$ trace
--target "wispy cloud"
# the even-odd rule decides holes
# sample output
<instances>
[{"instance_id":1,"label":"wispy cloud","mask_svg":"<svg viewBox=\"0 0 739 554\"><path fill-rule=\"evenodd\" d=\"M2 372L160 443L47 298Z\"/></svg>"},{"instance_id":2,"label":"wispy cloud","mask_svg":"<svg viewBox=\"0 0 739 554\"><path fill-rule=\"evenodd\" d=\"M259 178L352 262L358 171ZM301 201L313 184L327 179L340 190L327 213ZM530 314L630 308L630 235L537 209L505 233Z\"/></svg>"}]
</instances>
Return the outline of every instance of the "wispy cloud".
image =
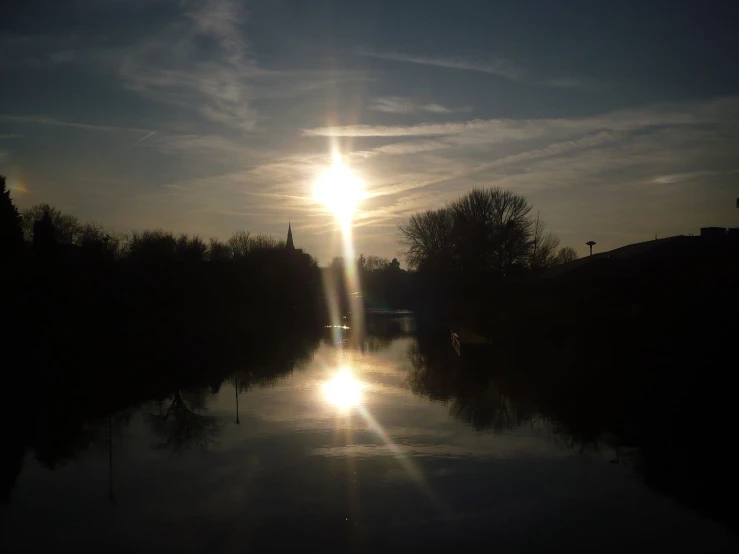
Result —
<instances>
[{"instance_id":1,"label":"wispy cloud","mask_svg":"<svg viewBox=\"0 0 739 554\"><path fill-rule=\"evenodd\" d=\"M497 75L512 80L522 80L527 72L508 59L492 59L485 62L470 61L454 57L430 57L418 56L393 52L386 52L367 49L359 49L358 53L364 56L386 60L410 63L462 70L467 70Z\"/></svg>"},{"instance_id":2,"label":"wispy cloud","mask_svg":"<svg viewBox=\"0 0 739 554\"><path fill-rule=\"evenodd\" d=\"M255 161L260 159L258 151L241 141L233 140L223 136L215 135L181 134L170 134L160 132L150 136L140 147L154 148L160 151L168 153L181 153L190 156L195 155L204 156L210 159L214 157L229 159L242 158L248 156Z\"/></svg>"},{"instance_id":3,"label":"wispy cloud","mask_svg":"<svg viewBox=\"0 0 739 554\"><path fill-rule=\"evenodd\" d=\"M143 137L137 140L134 144L138 144L153 136L153 135L157 133L157 130L150 132Z\"/></svg>"},{"instance_id":4,"label":"wispy cloud","mask_svg":"<svg viewBox=\"0 0 739 554\"><path fill-rule=\"evenodd\" d=\"M308 136L353 137L398 137L448 135L463 133L467 130L485 128L492 124L494 120L474 120L465 122L439 123L427 123L409 126L388 126L356 125L314 128L302 130L303 135Z\"/></svg>"},{"instance_id":5,"label":"wispy cloud","mask_svg":"<svg viewBox=\"0 0 739 554\"><path fill-rule=\"evenodd\" d=\"M93 131L151 133L151 130L131 127L123 127L93 124L78 122L65 121L50 117L41 115L29 116L21 116L5 114L0 114L0 120L12 121L22 123L27 123L43 125L48 125L83 129Z\"/></svg>"},{"instance_id":6,"label":"wispy cloud","mask_svg":"<svg viewBox=\"0 0 739 554\"><path fill-rule=\"evenodd\" d=\"M739 100L730 98L706 102L647 106L637 109L615 111L586 117L530 120L488 120L477 122L458 122L435 128L439 138L423 138L429 126L422 126L423 133L371 135L390 143L347 153L346 160L365 182L368 195L355 219L357 241L369 241L387 253L394 249L392 228L413 213L451 200L474 186L502 186L525 194L546 213L552 227L566 242L571 234L579 235L590 220L584 215L574 224L556 206L557 202L589 202L587 214L605 213L610 208L597 203L628 190L619 202L632 207L642 201L646 209L658 209L646 195L657 195L672 183L710 177L715 181L727 172L715 168L716 158L730 157L737 134L730 130L737 119ZM311 198L311 182L330 162L329 154L286 154L278 150L262 156L253 168L172 184L166 202L176 200L207 211L197 215L202 226L223 217L237 225L240 217L248 218L251 230L272 230L275 221L291 217L314 253L330 256L326 238L336 227L330 215ZM198 151L197 141L218 146L212 137L173 137L172 145L196 141L184 147ZM618 245L625 239L616 235L620 223L614 222L611 239L602 234L601 243ZM168 139L158 133L144 144ZM729 130L725 133L714 132L720 125ZM641 237L642 230L634 228L635 237ZM226 142L224 149L236 145Z\"/></svg>"},{"instance_id":7,"label":"wispy cloud","mask_svg":"<svg viewBox=\"0 0 739 554\"><path fill-rule=\"evenodd\" d=\"M61 64L73 62L76 58L76 52L73 48L79 38L71 35L24 34L4 33L0 37L0 66L13 67L30 67L38 69Z\"/></svg>"},{"instance_id":8,"label":"wispy cloud","mask_svg":"<svg viewBox=\"0 0 739 554\"><path fill-rule=\"evenodd\" d=\"M509 59L501 58L490 58L482 61L472 60L456 57L447 57L443 56L435 57L420 56L402 53L381 51L366 49L358 49L358 53L363 56L384 60L424 65L456 70L469 71L494 75L510 80L563 88L570 88L579 87L584 84L582 80L570 77L542 78L536 75Z\"/></svg>"},{"instance_id":9,"label":"wispy cloud","mask_svg":"<svg viewBox=\"0 0 739 554\"><path fill-rule=\"evenodd\" d=\"M398 114L432 113L435 114L447 114L472 111L470 107L448 107L435 103L425 103L416 101L408 98L394 96L392 97L383 97L375 98L369 109L380 112Z\"/></svg>"},{"instance_id":10,"label":"wispy cloud","mask_svg":"<svg viewBox=\"0 0 739 554\"><path fill-rule=\"evenodd\" d=\"M399 137L455 135L484 132L488 140L498 141L502 140L532 138L546 134L554 129L578 132L593 132L599 130L621 130L674 125L697 125L703 123L717 123L717 116L723 117L729 114L739 114L739 101L735 98L726 98L699 104L664 104L641 109L621 110L587 117L564 119L552 119L548 118L519 120L507 119L480 119L443 123L425 123L407 126L367 125L356 125L325 127L303 130L304 136L373 137Z\"/></svg>"},{"instance_id":11,"label":"wispy cloud","mask_svg":"<svg viewBox=\"0 0 739 554\"><path fill-rule=\"evenodd\" d=\"M415 141L404 141L380 146L372 149L353 152L348 154L349 158L354 159L361 159L365 160L380 155L402 155L415 154L448 148L450 145L448 142L440 140L417 140Z\"/></svg>"},{"instance_id":12,"label":"wispy cloud","mask_svg":"<svg viewBox=\"0 0 739 554\"><path fill-rule=\"evenodd\" d=\"M257 120L257 115L251 104L250 77L260 73L243 36L244 9L238 0L206 0L195 5L187 2L179 19L127 50L120 65L120 74L127 87L153 100L195 110L208 120L245 130L253 129Z\"/></svg>"},{"instance_id":13,"label":"wispy cloud","mask_svg":"<svg viewBox=\"0 0 739 554\"><path fill-rule=\"evenodd\" d=\"M659 184L669 184L691 180L707 177L711 177L721 175L730 175L739 173L739 169L731 169L726 171L708 170L704 170L682 173L667 175L662 175L654 178L652 182Z\"/></svg>"}]
</instances>

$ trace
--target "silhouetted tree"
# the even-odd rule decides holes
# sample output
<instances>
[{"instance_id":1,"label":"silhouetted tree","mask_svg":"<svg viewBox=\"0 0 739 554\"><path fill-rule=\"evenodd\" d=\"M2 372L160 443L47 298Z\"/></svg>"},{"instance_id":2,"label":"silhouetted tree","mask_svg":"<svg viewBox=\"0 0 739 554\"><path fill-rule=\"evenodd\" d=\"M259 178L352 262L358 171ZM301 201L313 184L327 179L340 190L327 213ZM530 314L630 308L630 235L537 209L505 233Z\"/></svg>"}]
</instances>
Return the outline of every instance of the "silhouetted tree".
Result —
<instances>
[{"instance_id":1,"label":"silhouetted tree","mask_svg":"<svg viewBox=\"0 0 739 554\"><path fill-rule=\"evenodd\" d=\"M6 187L6 178L0 175L0 259L4 260L17 255L22 250L23 244L22 219L16 207L12 201L9 191Z\"/></svg>"},{"instance_id":2,"label":"silhouetted tree","mask_svg":"<svg viewBox=\"0 0 739 554\"><path fill-rule=\"evenodd\" d=\"M546 224L540 217L538 212L533 224L529 260L529 268L534 270L543 269L551 266L556 263L556 250L559 244L559 239L550 232L546 232Z\"/></svg>"},{"instance_id":3,"label":"silhouetted tree","mask_svg":"<svg viewBox=\"0 0 739 554\"><path fill-rule=\"evenodd\" d=\"M33 240L35 229L35 224L48 214L55 230L55 240L60 244L68 245L75 244L79 244L81 236L82 226L77 218L70 214L66 214L54 207L44 203L33 206L23 211L22 215L24 236L29 241Z\"/></svg>"},{"instance_id":4,"label":"silhouetted tree","mask_svg":"<svg viewBox=\"0 0 739 554\"><path fill-rule=\"evenodd\" d=\"M206 245L199 236L189 237L185 234L181 234L177 239L176 248L176 257L179 261L190 262L200 262L205 260L207 249Z\"/></svg>"},{"instance_id":5,"label":"silhouetted tree","mask_svg":"<svg viewBox=\"0 0 739 554\"><path fill-rule=\"evenodd\" d=\"M128 258L133 261L137 262L152 263L162 263L171 262L176 259L177 241L171 233L159 229L155 230L146 230L142 232L133 231L128 247Z\"/></svg>"},{"instance_id":6,"label":"silhouetted tree","mask_svg":"<svg viewBox=\"0 0 739 554\"><path fill-rule=\"evenodd\" d=\"M227 244L222 242L216 238L211 238L209 242L208 255L208 259L211 261L218 261L229 260L234 256L231 247Z\"/></svg>"},{"instance_id":7,"label":"silhouetted tree","mask_svg":"<svg viewBox=\"0 0 739 554\"><path fill-rule=\"evenodd\" d=\"M149 422L153 431L161 440L157 445L158 448L180 451L191 448L196 448L202 451L206 451L208 447L220 433L220 426L216 417L199 413L187 405L180 390L173 395L170 405L166 410L160 409L155 413L149 414Z\"/></svg>"},{"instance_id":8,"label":"silhouetted tree","mask_svg":"<svg viewBox=\"0 0 739 554\"><path fill-rule=\"evenodd\" d=\"M49 254L55 249L57 242L56 228L53 222L50 212L46 211L40 219L34 222L33 227L33 243L34 251L40 254L45 255Z\"/></svg>"},{"instance_id":9,"label":"silhouetted tree","mask_svg":"<svg viewBox=\"0 0 739 554\"><path fill-rule=\"evenodd\" d=\"M339 273L339 274L343 273L345 265L345 261L343 257L336 256L333 257L329 267L335 272Z\"/></svg>"},{"instance_id":10,"label":"silhouetted tree","mask_svg":"<svg viewBox=\"0 0 739 554\"><path fill-rule=\"evenodd\" d=\"M400 262L395 258L391 261L375 256L365 257L361 254L357 261L357 268L360 276L363 295L366 307L374 309L387 309L410 308L412 301L410 297L410 285L408 273L400 269ZM332 265L339 268L335 272L340 279L344 260L338 257Z\"/></svg>"},{"instance_id":11,"label":"silhouetted tree","mask_svg":"<svg viewBox=\"0 0 739 554\"><path fill-rule=\"evenodd\" d=\"M558 241L553 235L545 233L543 223L531 216L532 207L523 196L498 188L474 189L463 197L441 209L428 211L411 216L408 221L399 226L401 243L406 247L406 259L411 269L438 271L450 271L470 275L507 275L516 267L537 266L550 263Z\"/></svg>"},{"instance_id":12,"label":"silhouetted tree","mask_svg":"<svg viewBox=\"0 0 739 554\"><path fill-rule=\"evenodd\" d=\"M94 223L85 223L80 226L79 237L79 245L86 256L94 258L111 260L120 259L125 253L124 245L125 241L125 237L119 234L107 232L101 225Z\"/></svg>"},{"instance_id":13,"label":"silhouetted tree","mask_svg":"<svg viewBox=\"0 0 739 554\"><path fill-rule=\"evenodd\" d=\"M567 246L560 248L555 258L555 264L562 264L570 262L575 260L579 257L576 250L573 247Z\"/></svg>"},{"instance_id":14,"label":"silhouetted tree","mask_svg":"<svg viewBox=\"0 0 739 554\"><path fill-rule=\"evenodd\" d=\"M285 242L268 235L261 234L250 237L249 244L249 252L262 252L264 251L281 249L285 248Z\"/></svg>"},{"instance_id":15,"label":"silhouetted tree","mask_svg":"<svg viewBox=\"0 0 739 554\"><path fill-rule=\"evenodd\" d=\"M387 269L391 262L385 258L378 257L378 256L371 255L366 258L364 266L365 271L369 272L376 271L381 271Z\"/></svg>"},{"instance_id":16,"label":"silhouetted tree","mask_svg":"<svg viewBox=\"0 0 739 554\"><path fill-rule=\"evenodd\" d=\"M251 244L250 239L250 233L242 231L238 231L231 237L229 239L227 243L230 248L234 258L245 258L249 253Z\"/></svg>"},{"instance_id":17,"label":"silhouetted tree","mask_svg":"<svg viewBox=\"0 0 739 554\"><path fill-rule=\"evenodd\" d=\"M431 270L450 269L453 264L455 244L453 215L449 207L436 210L429 210L419 214L412 215L407 222L399 226L401 244L406 247L406 259L410 268L421 270Z\"/></svg>"}]
</instances>

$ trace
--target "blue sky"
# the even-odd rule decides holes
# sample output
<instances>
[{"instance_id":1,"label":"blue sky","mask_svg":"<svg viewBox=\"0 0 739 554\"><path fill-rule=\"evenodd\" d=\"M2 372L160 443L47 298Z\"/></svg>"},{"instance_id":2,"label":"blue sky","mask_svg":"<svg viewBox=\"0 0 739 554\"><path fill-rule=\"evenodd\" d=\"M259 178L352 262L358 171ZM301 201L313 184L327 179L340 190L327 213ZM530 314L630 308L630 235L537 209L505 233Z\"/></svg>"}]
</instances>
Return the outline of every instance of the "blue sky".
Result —
<instances>
[{"instance_id":1,"label":"blue sky","mask_svg":"<svg viewBox=\"0 0 739 554\"><path fill-rule=\"evenodd\" d=\"M330 163L332 142L338 145L354 172L364 180L368 197L355 218L356 251L390 257L399 255L397 224L419 210L438 207L476 186L500 186L525 194L564 243L586 253L585 241L594 239L603 250L659 236L696 232L704 225L739 226L735 200L739 193L739 74L735 69L739 37L734 31L739 9L726 2L587 2L439 0L414 1L162 0L27 0L0 21L0 173L7 175L19 207L45 202L118 231L154 227L224 239L237 230L283 235L290 219L297 244L326 262L341 251L332 216L312 199L312 182Z\"/></svg>"}]
</instances>

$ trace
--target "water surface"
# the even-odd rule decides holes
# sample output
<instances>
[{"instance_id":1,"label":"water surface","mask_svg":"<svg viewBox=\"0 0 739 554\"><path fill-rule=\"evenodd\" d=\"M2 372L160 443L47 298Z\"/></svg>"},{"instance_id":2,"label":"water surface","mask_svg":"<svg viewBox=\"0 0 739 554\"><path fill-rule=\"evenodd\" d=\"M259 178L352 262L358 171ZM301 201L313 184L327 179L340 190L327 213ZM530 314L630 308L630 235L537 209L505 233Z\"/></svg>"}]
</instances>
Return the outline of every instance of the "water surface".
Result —
<instances>
[{"instance_id":1,"label":"water surface","mask_svg":"<svg viewBox=\"0 0 739 554\"><path fill-rule=\"evenodd\" d=\"M71 437L61 437L50 454L27 448L1 517L3 552L40 551L63 544L65 551L89 552L402 551L438 551L474 547L502 552L561 551L565 548L602 552L652 548L668 551L739 551L739 543L727 530L667 497L655 493L643 483L628 452L617 452L604 441L586 449L558 431L556 423L512 405L496 388L494 380L475 388L472 400L445 394L445 375L430 374L410 318L392 319L390 334L382 321L359 340L346 329L329 329L311 354L275 368L241 367L209 386L174 388L168 394L89 421ZM349 371L361 390L342 388L351 398L341 401L342 387L327 396L326 386L341 370ZM465 371L450 365L449 372Z\"/></svg>"}]
</instances>

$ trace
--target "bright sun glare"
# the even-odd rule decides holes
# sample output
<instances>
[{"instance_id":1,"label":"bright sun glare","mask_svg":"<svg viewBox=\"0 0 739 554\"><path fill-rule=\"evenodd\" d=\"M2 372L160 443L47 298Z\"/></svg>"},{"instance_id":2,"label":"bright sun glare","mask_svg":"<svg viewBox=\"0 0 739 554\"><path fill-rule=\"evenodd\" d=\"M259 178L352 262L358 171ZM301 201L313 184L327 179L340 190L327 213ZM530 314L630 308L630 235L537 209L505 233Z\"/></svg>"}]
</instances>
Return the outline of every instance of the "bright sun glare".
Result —
<instances>
[{"instance_id":1,"label":"bright sun glare","mask_svg":"<svg viewBox=\"0 0 739 554\"><path fill-rule=\"evenodd\" d=\"M359 405L361 398L362 383L353 377L349 370L344 369L323 385L323 392L325 397L328 402L340 408L345 409Z\"/></svg>"},{"instance_id":2,"label":"bright sun glare","mask_svg":"<svg viewBox=\"0 0 739 554\"><path fill-rule=\"evenodd\" d=\"M338 153L334 158L332 166L321 175L315 183L314 196L318 201L323 203L344 224L349 222L362 196L363 184L342 161Z\"/></svg>"}]
</instances>

